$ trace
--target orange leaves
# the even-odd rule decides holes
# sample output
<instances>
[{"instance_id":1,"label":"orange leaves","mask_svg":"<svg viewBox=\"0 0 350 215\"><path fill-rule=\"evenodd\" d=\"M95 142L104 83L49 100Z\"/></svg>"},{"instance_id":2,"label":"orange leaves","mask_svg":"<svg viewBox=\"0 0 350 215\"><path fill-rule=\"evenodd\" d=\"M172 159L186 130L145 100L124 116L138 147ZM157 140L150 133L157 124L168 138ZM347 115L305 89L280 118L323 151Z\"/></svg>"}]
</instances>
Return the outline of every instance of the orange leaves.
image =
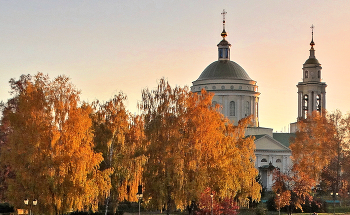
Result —
<instances>
[{"instance_id":1,"label":"orange leaves","mask_svg":"<svg viewBox=\"0 0 350 215\"><path fill-rule=\"evenodd\" d=\"M337 139L338 128L332 119L332 115L326 115L325 111L322 115L315 112L305 120L298 122L298 130L295 138L290 146L292 151L293 171L297 173L302 177L307 177L315 182L319 181L322 169L329 164L332 159L338 155L338 146L339 142Z\"/></svg>"},{"instance_id":2,"label":"orange leaves","mask_svg":"<svg viewBox=\"0 0 350 215\"><path fill-rule=\"evenodd\" d=\"M218 197L215 192L210 189L211 188L206 188L201 194L198 203L199 210L195 213L199 215L211 214L211 212L216 215L224 214L227 215L233 215L238 214L237 210L240 208L236 205L236 203L233 199L233 198L226 197L222 199L218 198Z\"/></svg>"},{"instance_id":3,"label":"orange leaves","mask_svg":"<svg viewBox=\"0 0 350 215\"><path fill-rule=\"evenodd\" d=\"M143 122L139 116L133 116L128 112L126 110L124 104L126 97L123 93L119 93L110 100L104 103L99 103L97 100L94 104L96 111L92 116L94 132L95 150L102 153L105 161L101 164L101 169L106 169L110 168L114 171L111 172L112 188L108 197L108 202L112 202L112 207L117 204L118 201L128 200L129 201L137 201L136 196L136 190L141 180L141 176L142 166L144 162L144 158L142 154L143 128Z\"/></svg>"},{"instance_id":4,"label":"orange leaves","mask_svg":"<svg viewBox=\"0 0 350 215\"><path fill-rule=\"evenodd\" d=\"M200 192L209 186L215 190L220 197L235 196L239 193L240 198L245 200L248 196L256 200L260 198L260 185L254 180L258 173L254 166L254 141L250 138L244 139L244 133L248 120L239 123L240 128L234 126L218 111L219 107L213 107L211 102L213 95L204 90L199 94L192 93L186 88L177 87L173 89L163 78L159 84L158 89L150 92L147 88L143 92L142 101L139 106L143 112L145 123L145 133L148 145L146 147L147 162L144 173L145 197L152 197L152 201L160 208L169 203L175 204L179 207L199 198Z\"/></svg>"},{"instance_id":5,"label":"orange leaves","mask_svg":"<svg viewBox=\"0 0 350 215\"><path fill-rule=\"evenodd\" d=\"M22 76L19 81L10 80L15 97L7 104L2 124L5 120L9 130L6 143L7 150L2 152L1 156L8 165L14 170L15 178L8 181L9 187L7 194L9 199L14 206L23 207L17 199L37 198L40 209L49 213L61 213L72 208L77 209L83 209L86 205L96 208L100 194L104 193L110 186L108 177L99 177L109 172L99 172L98 167L103 158L100 154L96 154L93 150L90 113L92 108L85 104L79 107L79 93L64 75L52 80L38 72L37 76ZM94 189L99 183L101 190ZM97 176L102 181L96 181ZM20 152L24 148L26 152Z\"/></svg>"}]
</instances>

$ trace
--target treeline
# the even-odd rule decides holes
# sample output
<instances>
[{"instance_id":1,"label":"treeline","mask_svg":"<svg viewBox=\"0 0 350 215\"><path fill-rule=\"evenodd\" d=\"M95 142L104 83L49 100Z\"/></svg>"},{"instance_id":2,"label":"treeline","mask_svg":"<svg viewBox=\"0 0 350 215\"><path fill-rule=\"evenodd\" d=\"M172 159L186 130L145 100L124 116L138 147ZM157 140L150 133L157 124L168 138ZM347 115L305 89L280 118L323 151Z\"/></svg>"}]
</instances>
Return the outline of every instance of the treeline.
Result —
<instances>
[{"instance_id":1,"label":"treeline","mask_svg":"<svg viewBox=\"0 0 350 215\"><path fill-rule=\"evenodd\" d=\"M89 103L80 100L80 93L66 76L60 76L52 80L46 75L39 73L33 76L23 74L18 80L10 79L12 98L1 104L2 117L0 127L0 199L6 201L17 208L24 208L23 199L36 200L39 204L31 209L35 212L50 214L59 214L69 211L95 211L99 209L115 211L119 201L137 201L136 194L142 184L143 203L146 208L159 210L164 208L169 210L184 209L194 201L198 201L205 192L215 193L214 200L230 199L238 201L259 200L261 187L256 180L258 173L254 166L254 140L250 137L244 138L245 129L251 120L247 117L235 126L218 111L219 107L211 104L213 95L204 91L199 94L192 93L187 87L171 87L165 79L160 80L157 89L153 90L146 89L142 90L142 101L138 104L141 115L132 115L125 107L126 95L119 93L106 102L96 101Z\"/></svg>"}]
</instances>

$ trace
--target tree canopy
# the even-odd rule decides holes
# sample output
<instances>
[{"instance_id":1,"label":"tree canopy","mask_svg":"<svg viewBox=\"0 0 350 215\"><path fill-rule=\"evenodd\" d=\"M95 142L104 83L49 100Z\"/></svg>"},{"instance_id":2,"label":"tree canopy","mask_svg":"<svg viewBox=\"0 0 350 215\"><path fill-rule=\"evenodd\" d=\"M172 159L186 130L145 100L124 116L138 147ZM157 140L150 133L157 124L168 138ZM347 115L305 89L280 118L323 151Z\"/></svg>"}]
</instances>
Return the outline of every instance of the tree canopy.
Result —
<instances>
[{"instance_id":1,"label":"tree canopy","mask_svg":"<svg viewBox=\"0 0 350 215\"><path fill-rule=\"evenodd\" d=\"M147 158L143 178L145 186L145 198L150 200L155 208L161 208L165 206L170 209L176 206L182 208L189 204L193 200L198 200L202 192L208 187L215 191L219 197L236 197L245 201L249 196L254 200L260 200L260 186L255 179L258 173L254 166L255 157L254 152L255 145L251 137L244 138L245 129L249 122L249 118L241 121L238 126L233 126L219 111L220 106L213 106L211 101L214 95L203 90L200 94L192 93L186 88L177 87L173 89L165 80L161 79L157 89L152 91L145 89L142 94L142 100L139 107L143 112L146 139L145 154Z\"/></svg>"},{"instance_id":2,"label":"tree canopy","mask_svg":"<svg viewBox=\"0 0 350 215\"><path fill-rule=\"evenodd\" d=\"M96 211L100 198L107 194L110 186L109 178L110 170L100 171L99 166L103 159L102 155L93 151L93 136L91 128L92 123L89 115L92 110L90 106L84 103L80 104L79 93L66 76L59 76L52 81L45 75L39 73L33 77L29 75L22 75L19 80L10 79L13 98L3 105L2 131L7 137L1 149L1 161L12 169L15 176L7 179L8 188L6 192L7 199L17 208L24 208L23 199L38 199L38 205L37 210L52 213L60 213L74 209L81 210L88 208Z\"/></svg>"},{"instance_id":3,"label":"tree canopy","mask_svg":"<svg viewBox=\"0 0 350 215\"><path fill-rule=\"evenodd\" d=\"M126 94L120 93L105 102L94 101L91 105L80 100L80 93L65 75L50 80L46 75L39 73L34 76L22 75L19 80L11 79L10 83L13 97L1 105L3 115L0 122L0 160L2 168L0 174L0 189L6 192L4 198L17 208L25 208L24 203L18 199L38 200L38 205L35 210L55 214L76 210L84 211L97 210L99 205L105 205L106 211L110 211L109 204L114 212L120 201L136 201L136 192L144 191L144 199L150 209L183 209L194 201L198 202L207 189L215 193L216 201L226 199L221 205L229 205L233 211L237 209L231 201L260 200L261 185L255 180L259 172L255 168L254 141L253 137L245 137L245 130L251 121L249 117L242 120L236 126L221 114L219 105L213 106L212 101L213 94L203 91L199 94L193 93L186 87L171 87L166 80L161 79L156 90L143 89L142 100L139 104L140 115L131 115L125 107Z\"/></svg>"}]
</instances>

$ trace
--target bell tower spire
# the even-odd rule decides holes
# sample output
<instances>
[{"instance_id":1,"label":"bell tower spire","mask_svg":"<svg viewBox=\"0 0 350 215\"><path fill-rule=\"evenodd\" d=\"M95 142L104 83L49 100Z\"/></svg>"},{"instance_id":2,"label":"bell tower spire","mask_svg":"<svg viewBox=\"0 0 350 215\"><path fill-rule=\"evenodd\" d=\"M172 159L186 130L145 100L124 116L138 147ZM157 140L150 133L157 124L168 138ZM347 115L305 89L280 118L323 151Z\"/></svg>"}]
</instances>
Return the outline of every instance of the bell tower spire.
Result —
<instances>
[{"instance_id":1,"label":"bell tower spire","mask_svg":"<svg viewBox=\"0 0 350 215\"><path fill-rule=\"evenodd\" d=\"M308 58L315 58L315 51L313 46L315 45L314 41L313 40L313 34L314 26L313 24L310 28L312 29L312 39L310 43L311 48L310 51L310 57Z\"/></svg>"},{"instance_id":2,"label":"bell tower spire","mask_svg":"<svg viewBox=\"0 0 350 215\"><path fill-rule=\"evenodd\" d=\"M313 40L314 25L311 26L312 34L312 39L310 43L311 48L310 49L310 55L303 65L303 81L298 83L297 88L298 86L298 119L306 119L313 111L317 111L322 113L322 109L326 109L326 93L325 89L327 86L325 82L321 82L321 72L322 68L321 65L315 56L315 50L314 48L315 44Z\"/></svg>"}]
</instances>

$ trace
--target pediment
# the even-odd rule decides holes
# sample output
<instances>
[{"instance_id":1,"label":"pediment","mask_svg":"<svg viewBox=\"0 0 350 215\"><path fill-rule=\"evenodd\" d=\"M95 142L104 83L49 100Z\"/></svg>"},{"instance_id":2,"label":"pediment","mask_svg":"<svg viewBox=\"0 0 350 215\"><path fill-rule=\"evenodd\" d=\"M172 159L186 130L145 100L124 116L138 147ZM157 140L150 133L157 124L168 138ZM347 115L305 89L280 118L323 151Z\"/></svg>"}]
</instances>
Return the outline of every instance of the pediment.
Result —
<instances>
[{"instance_id":1,"label":"pediment","mask_svg":"<svg viewBox=\"0 0 350 215\"><path fill-rule=\"evenodd\" d=\"M290 152L291 150L278 141L274 139L268 135L264 135L260 137L255 139L256 150L273 151L286 151Z\"/></svg>"}]
</instances>

